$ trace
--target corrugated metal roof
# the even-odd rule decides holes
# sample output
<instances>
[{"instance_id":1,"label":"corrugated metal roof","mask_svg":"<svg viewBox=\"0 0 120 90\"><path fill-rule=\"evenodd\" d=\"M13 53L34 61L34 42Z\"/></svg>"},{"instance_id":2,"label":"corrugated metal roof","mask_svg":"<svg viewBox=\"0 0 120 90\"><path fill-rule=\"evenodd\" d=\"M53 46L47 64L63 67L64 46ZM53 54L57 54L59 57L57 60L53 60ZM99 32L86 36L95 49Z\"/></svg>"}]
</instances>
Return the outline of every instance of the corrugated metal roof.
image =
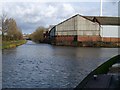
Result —
<instances>
[{"instance_id":1,"label":"corrugated metal roof","mask_svg":"<svg viewBox=\"0 0 120 90\"><path fill-rule=\"evenodd\" d=\"M77 14L69 18L58 24L57 25L61 24L66 21L77 16L78 15L91 21L94 22L93 19L96 18L98 23L101 25L116 25L120 26L120 17L116 17L102 16L84 16Z\"/></svg>"},{"instance_id":2,"label":"corrugated metal roof","mask_svg":"<svg viewBox=\"0 0 120 90\"><path fill-rule=\"evenodd\" d=\"M97 19L101 26L102 25L116 25L120 26L120 17L115 17L101 16L83 16L91 20L93 20L94 17Z\"/></svg>"}]
</instances>

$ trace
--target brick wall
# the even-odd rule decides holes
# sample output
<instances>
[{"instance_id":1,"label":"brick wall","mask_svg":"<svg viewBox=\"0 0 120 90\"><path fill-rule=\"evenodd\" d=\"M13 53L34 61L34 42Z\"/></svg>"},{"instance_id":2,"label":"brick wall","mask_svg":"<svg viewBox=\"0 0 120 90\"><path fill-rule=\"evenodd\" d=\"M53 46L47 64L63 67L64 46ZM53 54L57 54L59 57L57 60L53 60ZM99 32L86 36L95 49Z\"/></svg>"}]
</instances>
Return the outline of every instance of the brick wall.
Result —
<instances>
[{"instance_id":1,"label":"brick wall","mask_svg":"<svg viewBox=\"0 0 120 90\"><path fill-rule=\"evenodd\" d=\"M101 41L101 38L98 36L78 36L78 38L77 38L79 42L84 42L91 41L96 42L97 41Z\"/></svg>"},{"instance_id":2,"label":"brick wall","mask_svg":"<svg viewBox=\"0 0 120 90\"><path fill-rule=\"evenodd\" d=\"M111 37L113 38L107 37L102 37L102 41L105 42L120 42L120 38L115 38Z\"/></svg>"},{"instance_id":3,"label":"brick wall","mask_svg":"<svg viewBox=\"0 0 120 90\"><path fill-rule=\"evenodd\" d=\"M62 36L57 36L56 39L57 42L62 41L68 41L72 42L74 40L74 36L70 35L72 36L64 36L60 35Z\"/></svg>"}]
</instances>

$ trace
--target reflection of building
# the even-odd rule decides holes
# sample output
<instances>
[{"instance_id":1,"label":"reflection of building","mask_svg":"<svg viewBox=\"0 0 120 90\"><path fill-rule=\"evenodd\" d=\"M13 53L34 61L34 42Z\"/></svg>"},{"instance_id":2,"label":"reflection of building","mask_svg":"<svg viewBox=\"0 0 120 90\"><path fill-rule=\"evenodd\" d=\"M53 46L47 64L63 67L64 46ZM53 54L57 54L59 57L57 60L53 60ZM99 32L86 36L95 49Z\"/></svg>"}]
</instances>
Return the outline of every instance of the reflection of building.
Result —
<instances>
[{"instance_id":1,"label":"reflection of building","mask_svg":"<svg viewBox=\"0 0 120 90\"><path fill-rule=\"evenodd\" d=\"M82 43L84 42L85 43L95 42L100 41L101 37L100 36L100 25L98 21L95 17L91 19L89 19L85 17L78 14L58 24L51 29L50 34L50 39L56 43L56 44L65 45L72 45L72 44L77 42Z\"/></svg>"}]
</instances>

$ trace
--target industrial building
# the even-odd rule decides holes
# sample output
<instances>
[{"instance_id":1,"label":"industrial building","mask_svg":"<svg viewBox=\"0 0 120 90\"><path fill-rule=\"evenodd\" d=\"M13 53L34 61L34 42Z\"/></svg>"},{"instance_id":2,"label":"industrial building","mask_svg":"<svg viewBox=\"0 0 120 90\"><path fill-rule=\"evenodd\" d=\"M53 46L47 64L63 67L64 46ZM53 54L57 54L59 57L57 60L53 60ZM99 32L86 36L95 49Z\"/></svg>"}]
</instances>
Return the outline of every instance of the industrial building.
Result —
<instances>
[{"instance_id":1,"label":"industrial building","mask_svg":"<svg viewBox=\"0 0 120 90\"><path fill-rule=\"evenodd\" d=\"M100 25L96 18L93 18L93 20L91 20L87 18L85 18L85 17L78 14L58 24L51 29L50 33L50 37L52 41L58 45L71 45L75 44L79 42L79 43L83 43L83 42L85 43L96 42L101 40L100 37L101 39L100 34Z\"/></svg>"},{"instance_id":2,"label":"industrial building","mask_svg":"<svg viewBox=\"0 0 120 90\"><path fill-rule=\"evenodd\" d=\"M116 22L116 18L112 18L112 22L111 23L111 18L103 18L102 16L102 19L98 17L90 16L82 16L78 14L74 16L73 16L66 20L54 26L49 32L49 37L52 43L56 44L57 45L71 45L88 46L92 46L97 44L103 40L107 40L105 39L103 39L100 34L101 25L108 25L106 24L112 25L116 25L114 24L118 25L120 23Z\"/></svg>"}]
</instances>

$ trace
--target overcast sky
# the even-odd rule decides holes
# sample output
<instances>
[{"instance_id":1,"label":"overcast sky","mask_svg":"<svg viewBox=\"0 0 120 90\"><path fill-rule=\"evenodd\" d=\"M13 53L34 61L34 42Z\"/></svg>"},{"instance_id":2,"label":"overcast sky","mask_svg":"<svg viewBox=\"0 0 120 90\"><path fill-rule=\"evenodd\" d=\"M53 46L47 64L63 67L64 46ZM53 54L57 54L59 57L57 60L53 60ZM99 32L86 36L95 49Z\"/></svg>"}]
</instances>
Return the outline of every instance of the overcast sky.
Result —
<instances>
[{"instance_id":1,"label":"overcast sky","mask_svg":"<svg viewBox=\"0 0 120 90\"><path fill-rule=\"evenodd\" d=\"M30 0L26 0L26 2L22 0L15 2L17 0L4 0L4 2L2 2L2 7L3 13L8 14L6 15L10 18L14 18L16 21L18 25L22 30L23 33L32 33L37 27L41 26L48 27L49 25L53 25L57 24L66 19L76 14L78 14L88 16L99 16L100 14L100 0L96 0L96 2L90 1L92 2L88 2L88 0L83 0L79 1L75 0L74 1L72 0L68 2L66 2L62 0L59 2L55 0L52 3L51 1L47 2L47 0L40 0L44 2L39 2L39 0L37 2L33 2ZM118 3L116 3L120 0L103 0L103 16L118 16Z\"/></svg>"}]
</instances>

